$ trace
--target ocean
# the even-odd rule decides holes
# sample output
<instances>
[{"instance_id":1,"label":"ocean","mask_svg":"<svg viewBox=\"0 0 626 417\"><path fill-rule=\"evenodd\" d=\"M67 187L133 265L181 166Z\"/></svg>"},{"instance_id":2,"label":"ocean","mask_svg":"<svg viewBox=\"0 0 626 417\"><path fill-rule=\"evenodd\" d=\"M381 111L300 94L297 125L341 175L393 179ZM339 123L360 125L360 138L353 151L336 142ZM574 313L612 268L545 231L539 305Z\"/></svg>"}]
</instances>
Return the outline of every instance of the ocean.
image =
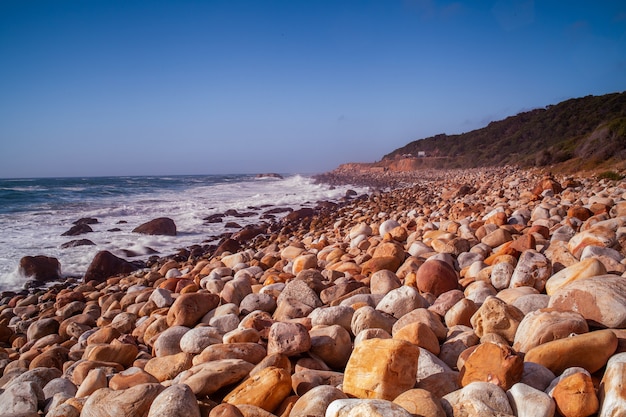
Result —
<instances>
[{"instance_id":1,"label":"ocean","mask_svg":"<svg viewBox=\"0 0 626 417\"><path fill-rule=\"evenodd\" d=\"M320 200L335 201L343 197L349 188L364 192L354 187L333 187L323 184L316 184L312 177L297 175L285 175L281 178L258 178L254 175L206 175L200 176L85 177L77 178L0 179L0 291L21 289L26 281L18 269L20 259L24 256L44 255L57 258L61 265L63 276L82 276L97 252L106 250L130 260L145 260L156 250L158 257L176 253L178 249L212 240L226 231L234 232L239 229L225 229L226 222L235 222L242 226L259 222L264 211L278 207L312 207ZM177 236L151 236L132 233L133 229L143 223L158 217L171 217L177 226ZM90 225L94 232L73 236L62 236L80 218L95 218L98 222ZM210 223L203 219L232 209L240 213L255 213L248 217L225 216L222 223ZM76 239L88 239L96 245L61 248L63 244ZM131 252L137 255L131 258L126 257Z\"/></svg>"}]
</instances>

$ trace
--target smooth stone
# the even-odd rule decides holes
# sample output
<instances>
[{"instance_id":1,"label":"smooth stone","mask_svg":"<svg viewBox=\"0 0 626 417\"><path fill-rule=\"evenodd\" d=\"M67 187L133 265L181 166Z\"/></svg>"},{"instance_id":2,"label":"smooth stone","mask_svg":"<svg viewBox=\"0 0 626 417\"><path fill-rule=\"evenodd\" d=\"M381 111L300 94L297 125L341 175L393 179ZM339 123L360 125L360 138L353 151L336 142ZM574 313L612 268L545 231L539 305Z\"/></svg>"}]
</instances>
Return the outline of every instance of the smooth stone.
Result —
<instances>
[{"instance_id":1,"label":"smooth stone","mask_svg":"<svg viewBox=\"0 0 626 417\"><path fill-rule=\"evenodd\" d=\"M447 311L455 304L460 300L465 298L464 294L461 290L455 289L456 290L451 290L440 295L436 299L427 309L437 314L442 317L444 317Z\"/></svg>"},{"instance_id":2,"label":"smooth stone","mask_svg":"<svg viewBox=\"0 0 626 417\"><path fill-rule=\"evenodd\" d=\"M512 415L513 411L505 391L498 385L486 382L473 382L461 389L448 394L441 398L442 405L445 411L448 416L456 415L453 411L454 407L470 401L479 401L483 403L490 409L506 415Z\"/></svg>"},{"instance_id":3,"label":"smooth stone","mask_svg":"<svg viewBox=\"0 0 626 417\"><path fill-rule=\"evenodd\" d=\"M233 405L226 403L222 403L212 408L208 416L209 417L246 417L242 413L239 408Z\"/></svg>"},{"instance_id":4,"label":"smooth stone","mask_svg":"<svg viewBox=\"0 0 626 417\"><path fill-rule=\"evenodd\" d=\"M440 316L430 310L423 308L418 308L400 318L393 326L391 334L394 334L403 327L414 322L422 322L428 325L440 341L446 340L448 330L443 323Z\"/></svg>"},{"instance_id":5,"label":"smooth stone","mask_svg":"<svg viewBox=\"0 0 626 417\"><path fill-rule=\"evenodd\" d=\"M386 313L398 319L404 315L418 308L426 308L430 305L427 300L423 298L415 288L408 286L402 286L396 289L392 289L384 293L385 295L376 306L376 310Z\"/></svg>"},{"instance_id":6,"label":"smooth stone","mask_svg":"<svg viewBox=\"0 0 626 417\"><path fill-rule=\"evenodd\" d=\"M468 330L460 330L465 326L457 326L459 330L451 331L450 337L441 345L440 354L437 356L452 369L457 369L457 365L459 357L466 349L476 345L480 342L480 339L471 328L465 328Z\"/></svg>"},{"instance_id":7,"label":"smooth stone","mask_svg":"<svg viewBox=\"0 0 626 417\"><path fill-rule=\"evenodd\" d=\"M352 334L357 335L364 329L379 328L391 333L393 327L396 320L394 317L377 310L370 306L365 306L357 309L354 313L351 325Z\"/></svg>"},{"instance_id":8,"label":"smooth stone","mask_svg":"<svg viewBox=\"0 0 626 417\"><path fill-rule=\"evenodd\" d=\"M381 223L378 228L379 230L379 234L381 238L384 238L387 233L391 233L393 229L398 228L396 227L402 226L396 220L392 219L388 219Z\"/></svg>"},{"instance_id":9,"label":"smooth stone","mask_svg":"<svg viewBox=\"0 0 626 417\"><path fill-rule=\"evenodd\" d=\"M405 341L390 339L370 339L363 341L354 349L346 366L344 374L343 390L346 394L361 398L393 399L403 392L414 387L417 373L419 352L419 347Z\"/></svg>"},{"instance_id":10,"label":"smooth stone","mask_svg":"<svg viewBox=\"0 0 626 417\"><path fill-rule=\"evenodd\" d=\"M269 313L273 313L277 306L276 299L272 295L265 293L253 293L245 296L241 302L239 306L241 313L247 314L253 311L258 310L265 311Z\"/></svg>"},{"instance_id":11,"label":"smooth stone","mask_svg":"<svg viewBox=\"0 0 626 417\"><path fill-rule=\"evenodd\" d=\"M488 382L497 385L506 390L521 380L523 372L523 360L522 356L517 354L508 346L491 343L481 343L469 354L460 370L460 382L462 386L466 386L473 382Z\"/></svg>"},{"instance_id":12,"label":"smooth stone","mask_svg":"<svg viewBox=\"0 0 626 417\"><path fill-rule=\"evenodd\" d=\"M560 380L555 387L552 393L556 406L557 411L564 417L581 417L593 415L599 410L599 403L591 377L585 373L577 372Z\"/></svg>"},{"instance_id":13,"label":"smooth stone","mask_svg":"<svg viewBox=\"0 0 626 417\"><path fill-rule=\"evenodd\" d=\"M458 288L458 281L457 272L446 262L438 260L428 260L421 265L416 273L416 283L418 290L422 293L430 293L436 296L436 297L448 291L453 290Z\"/></svg>"},{"instance_id":14,"label":"smooth stone","mask_svg":"<svg viewBox=\"0 0 626 417\"><path fill-rule=\"evenodd\" d=\"M317 308L310 313L308 317L311 319L312 326L325 325L339 325L351 333L351 324L354 313L353 307L342 305L337 306L328 306Z\"/></svg>"},{"instance_id":15,"label":"smooth stone","mask_svg":"<svg viewBox=\"0 0 626 417\"><path fill-rule=\"evenodd\" d=\"M145 383L158 383L159 381L152 375L143 369L136 367L131 367L123 371L115 374L109 379L108 387L114 390L120 390L127 389L133 386Z\"/></svg>"},{"instance_id":16,"label":"smooth stone","mask_svg":"<svg viewBox=\"0 0 626 417\"><path fill-rule=\"evenodd\" d=\"M212 394L226 386L239 382L248 375L255 366L241 359L224 359L204 363L194 366L180 374L175 380L175 382L189 386L195 395L199 398L203 398Z\"/></svg>"},{"instance_id":17,"label":"smooth stone","mask_svg":"<svg viewBox=\"0 0 626 417\"><path fill-rule=\"evenodd\" d=\"M444 411L439 398L435 397L432 393L424 389L417 388L408 390L396 397L393 402L406 410L414 416L429 417L446 417L445 411Z\"/></svg>"},{"instance_id":18,"label":"smooth stone","mask_svg":"<svg viewBox=\"0 0 626 417\"><path fill-rule=\"evenodd\" d=\"M527 295L523 295L517 298L510 304L517 308L525 315L537 310L547 308L549 303L550 297L545 294L529 294Z\"/></svg>"},{"instance_id":19,"label":"smooth stone","mask_svg":"<svg viewBox=\"0 0 626 417\"><path fill-rule=\"evenodd\" d=\"M497 295L497 291L489 282L481 281L475 281L470 284L465 288L464 293L466 298L472 301L477 304L483 304L487 298L492 297Z\"/></svg>"},{"instance_id":20,"label":"smooth stone","mask_svg":"<svg viewBox=\"0 0 626 417\"><path fill-rule=\"evenodd\" d=\"M3 388L7 389L13 385L25 382L34 382L41 390L51 381L62 376L62 374L60 370L56 368L46 368L42 367L28 370L23 372L21 370L18 375L5 384ZM7 372L5 368L5 376Z\"/></svg>"},{"instance_id":21,"label":"smooth stone","mask_svg":"<svg viewBox=\"0 0 626 417\"><path fill-rule=\"evenodd\" d=\"M80 412L77 408L72 405L67 403L64 403L50 409L47 414L46 412L46 417L80 417ZM23 415L19 417L27 417ZM36 413L35 416L39 416Z\"/></svg>"},{"instance_id":22,"label":"smooth stone","mask_svg":"<svg viewBox=\"0 0 626 417\"><path fill-rule=\"evenodd\" d=\"M299 323L283 322L275 322L270 328L268 337L267 354L283 354L287 356L294 356L308 351L311 347L311 338L306 327Z\"/></svg>"},{"instance_id":23,"label":"smooth stone","mask_svg":"<svg viewBox=\"0 0 626 417\"><path fill-rule=\"evenodd\" d=\"M113 362L117 362L125 368L131 366L139 352L138 348L135 344L127 343L123 343L116 341L118 343L91 345L85 350L85 359L94 361Z\"/></svg>"},{"instance_id":24,"label":"smooth stone","mask_svg":"<svg viewBox=\"0 0 626 417\"><path fill-rule=\"evenodd\" d=\"M595 372L604 366L617 348L618 341L616 336L612 331L608 330L600 330L556 340L537 346L529 350L524 357L524 361L537 363L544 366L549 369L555 374L559 375L566 369L572 367L582 367L591 373Z\"/></svg>"},{"instance_id":25,"label":"smooth stone","mask_svg":"<svg viewBox=\"0 0 626 417\"><path fill-rule=\"evenodd\" d=\"M451 307L446 313L444 317L444 321L447 327L450 328L456 325L460 325L471 326L471 317L477 312L479 308L473 301L469 299L463 298Z\"/></svg>"},{"instance_id":26,"label":"smooth stone","mask_svg":"<svg viewBox=\"0 0 626 417\"><path fill-rule=\"evenodd\" d=\"M90 395L98 389L108 387L108 382L106 374L102 369L92 369L84 380L80 385L76 393L75 397L79 398L86 397Z\"/></svg>"},{"instance_id":27,"label":"smooth stone","mask_svg":"<svg viewBox=\"0 0 626 417\"><path fill-rule=\"evenodd\" d=\"M524 316L520 310L513 306L508 304L496 297L488 297L472 317L470 321L478 337L482 337L486 333L494 333L501 336L511 343L513 342L518 327Z\"/></svg>"},{"instance_id":28,"label":"smooth stone","mask_svg":"<svg viewBox=\"0 0 626 417\"><path fill-rule=\"evenodd\" d=\"M13 414L17 415L36 414L38 410L38 403L44 401L44 395L40 386L33 381L13 383L6 387L0 395L0 414L4 416Z\"/></svg>"},{"instance_id":29,"label":"smooth stone","mask_svg":"<svg viewBox=\"0 0 626 417\"><path fill-rule=\"evenodd\" d=\"M400 280L397 275L393 272L388 270L379 270L371 275L370 280L370 290L372 294L382 294L384 295L395 289L400 288L402 284Z\"/></svg>"},{"instance_id":30,"label":"smooth stone","mask_svg":"<svg viewBox=\"0 0 626 417\"><path fill-rule=\"evenodd\" d=\"M328 407L324 417L412 417L411 413L402 407L388 400L380 399L341 399L333 401Z\"/></svg>"},{"instance_id":31,"label":"smooth stone","mask_svg":"<svg viewBox=\"0 0 626 417\"><path fill-rule=\"evenodd\" d=\"M452 370L449 366L435 355L429 351L425 349L420 347L420 355L418 363L418 368L416 378L418 382L430 376L435 374L447 372L451 372Z\"/></svg>"},{"instance_id":32,"label":"smooth stone","mask_svg":"<svg viewBox=\"0 0 626 417\"><path fill-rule=\"evenodd\" d=\"M352 352L352 343L350 333L345 329L338 325L333 325L329 326L318 326L314 327L309 331L310 339L310 352L317 357L326 363L330 368L339 370L345 368Z\"/></svg>"},{"instance_id":33,"label":"smooth stone","mask_svg":"<svg viewBox=\"0 0 626 417\"><path fill-rule=\"evenodd\" d=\"M549 395L544 392L522 383L517 383L507 391L507 395L515 416L520 417L553 417L555 413L555 403Z\"/></svg>"},{"instance_id":34,"label":"smooth stone","mask_svg":"<svg viewBox=\"0 0 626 417\"><path fill-rule=\"evenodd\" d=\"M542 309L528 313L523 319L519 325L514 340L513 347L516 351L524 353L535 347L547 342L568 337L571 333L580 334L587 333L589 330L588 325L584 317L578 313L573 311L560 311L552 309Z\"/></svg>"},{"instance_id":35,"label":"smooth stone","mask_svg":"<svg viewBox=\"0 0 626 417\"><path fill-rule=\"evenodd\" d=\"M75 396L77 389L76 385L72 383L69 379L65 378L54 378L43 387L43 391L45 399L51 398L58 393L62 393L71 397Z\"/></svg>"},{"instance_id":36,"label":"smooth stone","mask_svg":"<svg viewBox=\"0 0 626 417\"><path fill-rule=\"evenodd\" d=\"M166 289L156 288L151 294L148 300L154 302L157 307L160 308L168 307L172 305L174 301L170 291Z\"/></svg>"},{"instance_id":37,"label":"smooth stone","mask_svg":"<svg viewBox=\"0 0 626 417\"><path fill-rule=\"evenodd\" d=\"M179 344L181 350L186 353L199 354L207 347L214 344L223 343L223 336L217 328L213 327L204 326L202 327L196 327L185 332L180 339Z\"/></svg>"},{"instance_id":38,"label":"smooth stone","mask_svg":"<svg viewBox=\"0 0 626 417\"><path fill-rule=\"evenodd\" d=\"M115 391L108 388L101 388L89 396L82 409L81 413L81 417L104 417L147 416L151 405L154 400L165 388L159 384L141 384L125 390Z\"/></svg>"},{"instance_id":39,"label":"smooth stone","mask_svg":"<svg viewBox=\"0 0 626 417\"><path fill-rule=\"evenodd\" d=\"M27 340L31 341L39 339L51 334L57 333L59 329L59 321L53 318L45 318L33 322L28 328L27 333Z\"/></svg>"},{"instance_id":40,"label":"smooth stone","mask_svg":"<svg viewBox=\"0 0 626 417\"><path fill-rule=\"evenodd\" d=\"M600 384L598 392L600 403L600 409L598 417L613 417L621 415L626 415L626 391L624 388L624 381L626 381L626 353L622 352L611 357L608 362Z\"/></svg>"},{"instance_id":41,"label":"smooth stone","mask_svg":"<svg viewBox=\"0 0 626 417\"><path fill-rule=\"evenodd\" d=\"M507 230L502 228L499 228L489 233L481 239L481 243L485 244L493 248L499 247L501 245L505 243L513 240L512 235Z\"/></svg>"},{"instance_id":42,"label":"smooth stone","mask_svg":"<svg viewBox=\"0 0 626 417\"><path fill-rule=\"evenodd\" d=\"M339 399L347 399L348 397L338 388L326 385L321 385L313 388L298 398L291 411L288 417L299 417L320 416L324 416L329 405L332 402Z\"/></svg>"},{"instance_id":43,"label":"smooth stone","mask_svg":"<svg viewBox=\"0 0 626 417\"><path fill-rule=\"evenodd\" d=\"M440 346L436 335L428 325L422 322L415 322L403 327L393 335L393 339L406 341L427 350L435 355L440 354Z\"/></svg>"},{"instance_id":44,"label":"smooth stone","mask_svg":"<svg viewBox=\"0 0 626 417\"><path fill-rule=\"evenodd\" d=\"M261 335L256 329L250 328L245 329L236 329L229 332L224 335L222 339L224 344L233 343L257 343L260 339Z\"/></svg>"},{"instance_id":45,"label":"smooth stone","mask_svg":"<svg viewBox=\"0 0 626 417\"><path fill-rule=\"evenodd\" d=\"M295 372L292 376L292 391L301 396L310 390L318 386L327 385L337 387L343 383L344 378L344 374L340 372L315 369L305 369Z\"/></svg>"},{"instance_id":46,"label":"smooth stone","mask_svg":"<svg viewBox=\"0 0 626 417\"><path fill-rule=\"evenodd\" d=\"M181 384L170 386L164 390L155 398L150 407L147 417L200 417L200 410L193 392L188 385Z\"/></svg>"},{"instance_id":47,"label":"smooth stone","mask_svg":"<svg viewBox=\"0 0 626 417\"><path fill-rule=\"evenodd\" d=\"M318 295L313 289L309 287L305 281L301 280L293 280L287 283L277 299L277 305L279 306L284 301L296 300L305 305L311 308L311 311L316 308L322 306L323 304Z\"/></svg>"},{"instance_id":48,"label":"smooth stone","mask_svg":"<svg viewBox=\"0 0 626 417\"><path fill-rule=\"evenodd\" d=\"M301 272L305 270L317 268L318 264L317 263L317 259L316 255L312 254L302 254L297 257L293 260L292 267L292 273L296 275Z\"/></svg>"},{"instance_id":49,"label":"smooth stone","mask_svg":"<svg viewBox=\"0 0 626 417\"><path fill-rule=\"evenodd\" d=\"M419 381L416 387L432 393L436 397L441 399L441 398L450 393L461 389L458 379L459 373L455 371L447 371L445 372L433 374Z\"/></svg>"},{"instance_id":50,"label":"smooth stone","mask_svg":"<svg viewBox=\"0 0 626 417\"><path fill-rule=\"evenodd\" d=\"M148 360L144 367L145 371L156 378L160 382L172 379L182 372L188 369L192 366L192 361L193 355L185 352L179 352L179 353L171 355L156 357Z\"/></svg>"},{"instance_id":51,"label":"smooth stone","mask_svg":"<svg viewBox=\"0 0 626 417\"><path fill-rule=\"evenodd\" d=\"M592 258L581 260L581 261L562 270L553 275L547 280L545 290L548 295L552 295L559 289L579 279L587 278L600 275L604 275L607 273L606 269L602 263L596 259Z\"/></svg>"},{"instance_id":52,"label":"smooth stone","mask_svg":"<svg viewBox=\"0 0 626 417\"><path fill-rule=\"evenodd\" d=\"M206 348L198 355L193 358L193 365L197 365L201 363L217 360L226 359L242 359L253 364L259 363L267 354L266 349L261 345L257 343L232 343L228 344L217 344L211 345Z\"/></svg>"},{"instance_id":53,"label":"smooth stone","mask_svg":"<svg viewBox=\"0 0 626 417\"><path fill-rule=\"evenodd\" d=\"M622 277L614 275L602 275L578 280L557 290L551 297L549 307L561 310L573 310L581 314L590 324L610 328L626 328L626 280Z\"/></svg>"},{"instance_id":54,"label":"smooth stone","mask_svg":"<svg viewBox=\"0 0 626 417\"><path fill-rule=\"evenodd\" d=\"M616 242L616 235L615 231L608 227L597 224L588 229L580 232L573 236L568 242L568 249L576 258L580 259L582 253L586 246L591 246L612 247Z\"/></svg>"},{"instance_id":55,"label":"smooth stone","mask_svg":"<svg viewBox=\"0 0 626 417\"><path fill-rule=\"evenodd\" d=\"M167 315L167 323L169 327L180 326L189 327L194 327L203 316L218 306L220 302L220 298L218 295L209 293L198 293L188 293L179 295L169 309Z\"/></svg>"},{"instance_id":56,"label":"smooth stone","mask_svg":"<svg viewBox=\"0 0 626 417\"><path fill-rule=\"evenodd\" d=\"M286 370L270 366L261 371L243 382L224 397L224 402L234 405L246 404L258 407L270 412L274 411L283 400L291 393L292 387L291 375Z\"/></svg>"},{"instance_id":57,"label":"smooth stone","mask_svg":"<svg viewBox=\"0 0 626 417\"><path fill-rule=\"evenodd\" d=\"M514 288L524 286L532 287L541 292L545 289L546 282L552 273L552 263L542 254L533 249L528 249L521 254L510 281L510 287Z\"/></svg>"},{"instance_id":58,"label":"smooth stone","mask_svg":"<svg viewBox=\"0 0 626 417\"><path fill-rule=\"evenodd\" d=\"M509 287L515 268L515 266L507 262L501 262L492 266L491 271L490 277L490 281L494 288L501 290Z\"/></svg>"},{"instance_id":59,"label":"smooth stone","mask_svg":"<svg viewBox=\"0 0 626 417\"><path fill-rule=\"evenodd\" d=\"M191 329L189 327L178 325L177 326L173 326L167 329L160 334L154 343L153 350L155 357L170 356L182 352L180 345L181 338Z\"/></svg>"},{"instance_id":60,"label":"smooth stone","mask_svg":"<svg viewBox=\"0 0 626 417\"><path fill-rule=\"evenodd\" d=\"M544 393L551 383L556 377L553 372L544 366L533 362L524 362L524 367L522 377L520 383L530 386Z\"/></svg>"},{"instance_id":61,"label":"smooth stone","mask_svg":"<svg viewBox=\"0 0 626 417\"><path fill-rule=\"evenodd\" d=\"M239 277L241 278L236 278L227 282L226 283L220 294L221 299L224 304L228 303L232 303L238 306L244 298L248 295L252 293L252 289L250 279L243 277Z\"/></svg>"}]
</instances>

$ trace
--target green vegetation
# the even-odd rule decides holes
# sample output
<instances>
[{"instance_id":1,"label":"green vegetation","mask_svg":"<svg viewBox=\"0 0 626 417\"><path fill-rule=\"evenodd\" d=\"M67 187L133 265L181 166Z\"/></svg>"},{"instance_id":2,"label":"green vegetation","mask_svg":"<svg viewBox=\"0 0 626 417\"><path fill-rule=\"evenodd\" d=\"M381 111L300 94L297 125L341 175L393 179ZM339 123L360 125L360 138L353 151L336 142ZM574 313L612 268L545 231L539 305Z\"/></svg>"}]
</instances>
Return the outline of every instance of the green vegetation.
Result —
<instances>
[{"instance_id":1,"label":"green vegetation","mask_svg":"<svg viewBox=\"0 0 626 417\"><path fill-rule=\"evenodd\" d=\"M545 108L532 110L491 123L486 127L459 135L450 135L442 134L414 141L384 156L383 161L394 160L408 154L415 156L421 151L426 152L428 159L436 157L436 165L440 168L466 168L484 166L496 166L509 164L520 165L524 167L564 165L578 169L590 169L622 163L626 158L626 92L598 96L590 96L568 100Z\"/></svg>"},{"instance_id":2,"label":"green vegetation","mask_svg":"<svg viewBox=\"0 0 626 417\"><path fill-rule=\"evenodd\" d=\"M618 173L614 171L605 171L598 174L598 179L605 179L618 181L624 178L625 176Z\"/></svg>"}]
</instances>

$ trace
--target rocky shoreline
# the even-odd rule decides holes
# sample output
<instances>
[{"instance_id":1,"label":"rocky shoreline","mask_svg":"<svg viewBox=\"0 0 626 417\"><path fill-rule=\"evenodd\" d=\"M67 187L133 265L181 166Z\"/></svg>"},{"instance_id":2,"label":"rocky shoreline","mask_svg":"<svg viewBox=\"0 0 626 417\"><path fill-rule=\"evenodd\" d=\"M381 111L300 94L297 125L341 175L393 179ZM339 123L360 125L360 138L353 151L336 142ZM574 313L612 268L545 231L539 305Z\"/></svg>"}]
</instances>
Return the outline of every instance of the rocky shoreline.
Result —
<instances>
[{"instance_id":1,"label":"rocky shoreline","mask_svg":"<svg viewBox=\"0 0 626 417\"><path fill-rule=\"evenodd\" d=\"M368 185L380 190L363 196L351 195L339 203L320 202L316 208L291 211L276 222L248 227L223 238L219 247L197 246L170 257L154 259L147 267L113 276L101 268L79 280L19 294L4 294L0 304L0 415L29 416L325 416L329 417L366 416L626 416L626 225L626 182L580 178L555 178L511 167L456 171L372 172L332 172L317 179L332 184Z\"/></svg>"}]
</instances>

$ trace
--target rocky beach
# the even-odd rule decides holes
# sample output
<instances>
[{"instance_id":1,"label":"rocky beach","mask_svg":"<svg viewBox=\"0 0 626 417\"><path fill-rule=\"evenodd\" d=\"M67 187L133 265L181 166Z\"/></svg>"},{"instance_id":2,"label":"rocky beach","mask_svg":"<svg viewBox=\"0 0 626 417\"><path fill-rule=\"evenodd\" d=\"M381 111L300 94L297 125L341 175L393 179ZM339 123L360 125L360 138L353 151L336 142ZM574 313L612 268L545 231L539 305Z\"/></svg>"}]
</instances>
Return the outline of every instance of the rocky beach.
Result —
<instances>
[{"instance_id":1,"label":"rocky beach","mask_svg":"<svg viewBox=\"0 0 626 417\"><path fill-rule=\"evenodd\" d=\"M277 213L274 221L247 226L225 237L215 247L199 244L139 266L105 251L97 253L84 276L45 288L3 293L0 303L0 415L17 417L194 416L226 417L489 416L546 417L625 416L626 408L626 180L598 179L592 176L561 176L509 167L441 171L423 170L406 172L337 170L319 177L324 183L372 186L369 194L348 193L340 202L320 201L316 207ZM57 269L52 258L22 259L31 274ZM176 225L162 217L137 233L175 233Z\"/></svg>"}]
</instances>

